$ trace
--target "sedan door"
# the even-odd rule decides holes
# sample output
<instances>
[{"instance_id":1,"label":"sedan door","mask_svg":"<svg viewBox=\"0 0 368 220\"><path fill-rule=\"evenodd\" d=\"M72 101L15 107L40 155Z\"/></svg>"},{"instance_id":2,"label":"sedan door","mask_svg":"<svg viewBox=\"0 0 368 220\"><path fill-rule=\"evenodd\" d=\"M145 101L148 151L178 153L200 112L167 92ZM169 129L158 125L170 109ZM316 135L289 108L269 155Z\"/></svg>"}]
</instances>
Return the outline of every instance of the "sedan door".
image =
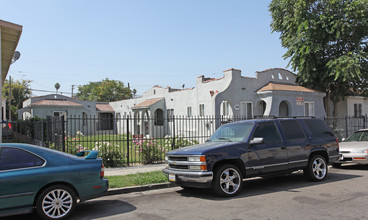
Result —
<instances>
[{"instance_id":1,"label":"sedan door","mask_svg":"<svg viewBox=\"0 0 368 220\"><path fill-rule=\"evenodd\" d=\"M39 187L42 180L42 169L46 161L38 156L32 153L16 147L0 147L0 211L8 211L14 209L32 209L33 202L36 191Z\"/></svg>"}]
</instances>

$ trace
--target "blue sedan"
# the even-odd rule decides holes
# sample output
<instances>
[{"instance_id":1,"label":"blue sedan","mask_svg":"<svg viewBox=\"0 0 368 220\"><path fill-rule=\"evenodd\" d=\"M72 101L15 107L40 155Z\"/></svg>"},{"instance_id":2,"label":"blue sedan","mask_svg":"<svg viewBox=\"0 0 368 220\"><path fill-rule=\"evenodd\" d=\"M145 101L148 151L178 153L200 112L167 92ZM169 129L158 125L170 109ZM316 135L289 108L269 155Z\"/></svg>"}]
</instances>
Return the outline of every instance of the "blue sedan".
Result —
<instances>
[{"instance_id":1,"label":"blue sedan","mask_svg":"<svg viewBox=\"0 0 368 220\"><path fill-rule=\"evenodd\" d=\"M0 144L0 217L11 215L29 213L36 211L38 216L44 219L63 219L68 217L76 207L77 203L103 195L108 191L108 180L104 178L104 167L101 159L97 157L98 151L85 151L81 152L76 156L45 148L37 146L25 144Z\"/></svg>"}]
</instances>

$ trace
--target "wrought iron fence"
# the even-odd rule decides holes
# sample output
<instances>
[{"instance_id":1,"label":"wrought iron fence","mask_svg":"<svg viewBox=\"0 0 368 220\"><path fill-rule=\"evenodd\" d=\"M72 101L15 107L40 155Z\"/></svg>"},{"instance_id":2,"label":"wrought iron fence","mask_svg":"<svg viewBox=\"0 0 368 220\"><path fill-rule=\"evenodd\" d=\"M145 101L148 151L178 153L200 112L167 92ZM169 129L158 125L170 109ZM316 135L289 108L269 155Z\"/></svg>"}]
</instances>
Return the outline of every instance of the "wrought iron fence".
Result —
<instances>
[{"instance_id":1,"label":"wrought iron fence","mask_svg":"<svg viewBox=\"0 0 368 220\"><path fill-rule=\"evenodd\" d=\"M167 151L186 146L195 144L204 143L209 137L220 125L233 121L243 120L246 118L240 117L224 117L204 116L200 117L174 116L157 120L157 118L142 118L120 117L105 119L90 117L71 116L65 119L62 117L48 117L47 119L12 122L15 140L16 141L31 143L69 153L74 154L82 150L99 150L101 156L104 160L105 166L122 166L140 163L160 163L164 161L164 156Z\"/></svg>"},{"instance_id":2,"label":"wrought iron fence","mask_svg":"<svg viewBox=\"0 0 368 220\"><path fill-rule=\"evenodd\" d=\"M215 116L195 116L191 117L183 116L174 116L157 120L157 118L141 118L121 117L109 118L105 119L90 117L71 116L65 119L62 117L49 117L46 119L12 122L12 127L15 141L30 143L73 154L83 150L98 150L106 166L127 166L134 164L163 163L165 152L178 148L190 145L204 143L214 132L217 128L223 124L235 121L245 120L248 119L243 117ZM362 128L367 128L367 116L361 117L324 118L340 139L344 138L350 135L355 131Z\"/></svg>"}]
</instances>

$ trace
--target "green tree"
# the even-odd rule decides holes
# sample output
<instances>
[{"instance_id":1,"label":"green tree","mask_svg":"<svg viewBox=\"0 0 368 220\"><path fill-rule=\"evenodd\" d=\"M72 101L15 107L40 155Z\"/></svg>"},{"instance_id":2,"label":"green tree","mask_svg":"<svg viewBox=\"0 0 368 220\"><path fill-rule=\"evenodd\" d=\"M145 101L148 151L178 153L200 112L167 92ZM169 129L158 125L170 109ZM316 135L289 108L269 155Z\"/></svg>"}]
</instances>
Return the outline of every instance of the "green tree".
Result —
<instances>
[{"instance_id":1,"label":"green tree","mask_svg":"<svg viewBox=\"0 0 368 220\"><path fill-rule=\"evenodd\" d=\"M116 80L110 80L107 78L103 80L96 82L90 82L86 85L78 86L78 92L75 96L81 100L90 101L106 102L122 100L131 98L132 91L127 87L125 87L123 82Z\"/></svg>"},{"instance_id":2,"label":"green tree","mask_svg":"<svg viewBox=\"0 0 368 220\"><path fill-rule=\"evenodd\" d=\"M23 102L29 98L32 94L31 90L30 89L30 85L31 81L29 80L11 80L11 110L11 116L12 120L16 120L18 117L16 110L22 108ZM6 103L8 109L9 105L9 80L5 79L2 90L4 96L7 100ZM8 114L8 110L6 113L7 114L7 118L9 118Z\"/></svg>"},{"instance_id":3,"label":"green tree","mask_svg":"<svg viewBox=\"0 0 368 220\"><path fill-rule=\"evenodd\" d=\"M60 88L60 84L58 83L55 84L56 93L58 93L58 91Z\"/></svg>"},{"instance_id":4,"label":"green tree","mask_svg":"<svg viewBox=\"0 0 368 220\"><path fill-rule=\"evenodd\" d=\"M337 107L336 103L348 95L358 94L367 96L368 78L367 60L368 18L368 0L272 0L269 6L272 18L271 28L273 32L279 32L282 46L288 49L283 58L290 59L289 64L298 75L298 80L300 84L314 89L326 92L325 105L328 114L330 113L329 100L334 103L333 113L335 117Z\"/></svg>"}]
</instances>

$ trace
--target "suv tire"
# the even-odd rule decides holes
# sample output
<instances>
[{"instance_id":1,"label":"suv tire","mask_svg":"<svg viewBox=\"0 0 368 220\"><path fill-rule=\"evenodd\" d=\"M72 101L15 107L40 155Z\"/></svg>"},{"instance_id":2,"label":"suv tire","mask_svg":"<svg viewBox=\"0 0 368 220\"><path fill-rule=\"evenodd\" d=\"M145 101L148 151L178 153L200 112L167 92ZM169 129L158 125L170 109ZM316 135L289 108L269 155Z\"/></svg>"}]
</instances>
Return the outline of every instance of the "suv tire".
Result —
<instances>
[{"instance_id":1,"label":"suv tire","mask_svg":"<svg viewBox=\"0 0 368 220\"><path fill-rule=\"evenodd\" d=\"M304 173L307 178L312 181L317 182L322 181L326 178L328 171L328 166L324 157L320 155L315 155L311 157L308 163L307 168L304 169Z\"/></svg>"},{"instance_id":2,"label":"suv tire","mask_svg":"<svg viewBox=\"0 0 368 220\"><path fill-rule=\"evenodd\" d=\"M242 189L243 185L243 178L242 174L237 166L230 164L226 164L222 165L216 169L212 187L215 192L216 193L221 196L226 197L234 196L240 193Z\"/></svg>"}]
</instances>

